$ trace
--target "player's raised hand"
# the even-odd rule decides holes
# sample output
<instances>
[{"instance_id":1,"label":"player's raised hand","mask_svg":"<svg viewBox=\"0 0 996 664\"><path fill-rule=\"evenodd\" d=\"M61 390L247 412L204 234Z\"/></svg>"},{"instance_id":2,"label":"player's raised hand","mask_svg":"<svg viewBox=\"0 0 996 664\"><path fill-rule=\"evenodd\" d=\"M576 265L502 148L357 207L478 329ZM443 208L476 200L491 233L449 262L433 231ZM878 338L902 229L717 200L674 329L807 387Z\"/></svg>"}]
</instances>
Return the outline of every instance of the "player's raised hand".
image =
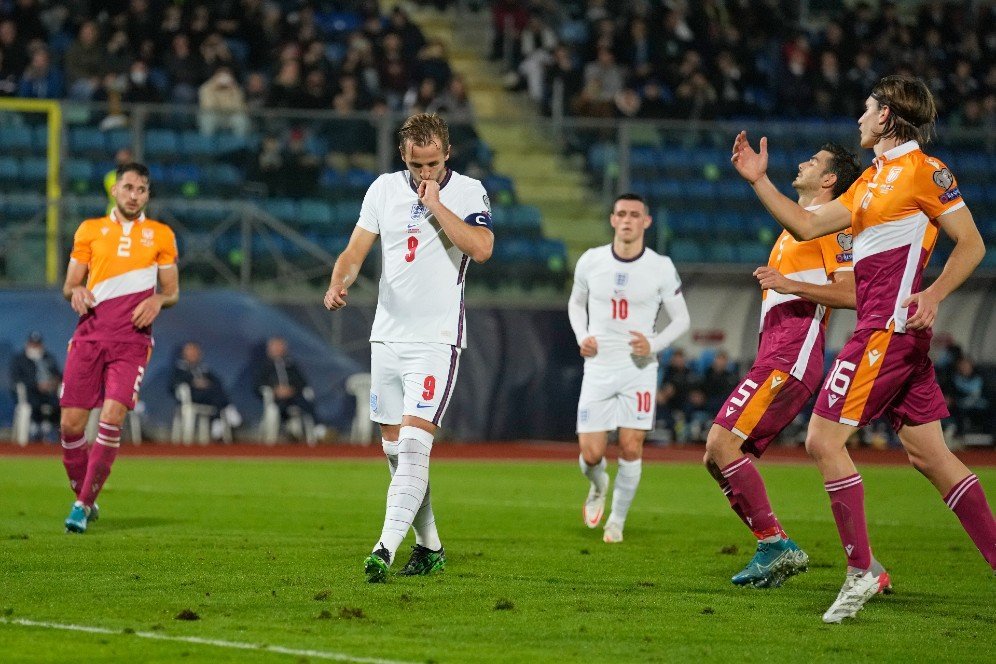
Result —
<instances>
[{"instance_id":1,"label":"player's raised hand","mask_svg":"<svg viewBox=\"0 0 996 664\"><path fill-rule=\"evenodd\" d=\"M596 338L593 335L583 339L580 345L580 353L582 357L594 357L598 351L598 346Z\"/></svg>"},{"instance_id":2,"label":"player's raised hand","mask_svg":"<svg viewBox=\"0 0 996 664\"><path fill-rule=\"evenodd\" d=\"M639 332L630 330L630 334L632 338L629 344L631 347L633 356L634 355L643 357L651 355L650 343L646 336Z\"/></svg>"},{"instance_id":3,"label":"player's raised hand","mask_svg":"<svg viewBox=\"0 0 996 664\"><path fill-rule=\"evenodd\" d=\"M430 204L439 202L439 194L440 190L439 183L434 180L428 179L430 180L422 180L418 188L418 196L423 205L429 208Z\"/></svg>"},{"instance_id":4,"label":"player's raised hand","mask_svg":"<svg viewBox=\"0 0 996 664\"><path fill-rule=\"evenodd\" d=\"M328 310L335 311L347 305L347 288L342 284L332 284L326 292L324 296L324 304Z\"/></svg>"},{"instance_id":5,"label":"player's raised hand","mask_svg":"<svg viewBox=\"0 0 996 664\"><path fill-rule=\"evenodd\" d=\"M914 293L903 300L902 307L907 307L916 303L917 309L916 313L907 320L907 329L918 330L930 329L933 325L935 321L940 301L928 290Z\"/></svg>"},{"instance_id":6,"label":"player's raised hand","mask_svg":"<svg viewBox=\"0 0 996 664\"><path fill-rule=\"evenodd\" d=\"M783 294L790 294L793 282L782 274L777 270L767 266L756 268L753 274L758 280L759 284L762 289L770 289Z\"/></svg>"},{"instance_id":7,"label":"player's raised hand","mask_svg":"<svg viewBox=\"0 0 996 664\"><path fill-rule=\"evenodd\" d=\"M95 297L90 290L83 286L77 286L73 289L70 301L72 309L81 316L86 314L90 309L96 305Z\"/></svg>"},{"instance_id":8,"label":"player's raised hand","mask_svg":"<svg viewBox=\"0 0 996 664\"><path fill-rule=\"evenodd\" d=\"M133 311L132 318L132 323L135 327L140 329L150 326L162 309L162 297L158 294L153 294L138 304Z\"/></svg>"},{"instance_id":9,"label":"player's raised hand","mask_svg":"<svg viewBox=\"0 0 996 664\"><path fill-rule=\"evenodd\" d=\"M741 131L737 136L733 145L731 161L738 173L746 180L752 184L763 177L766 173L768 163L767 142L766 136L760 139L759 148L760 152L755 152L749 144L746 131Z\"/></svg>"}]
</instances>

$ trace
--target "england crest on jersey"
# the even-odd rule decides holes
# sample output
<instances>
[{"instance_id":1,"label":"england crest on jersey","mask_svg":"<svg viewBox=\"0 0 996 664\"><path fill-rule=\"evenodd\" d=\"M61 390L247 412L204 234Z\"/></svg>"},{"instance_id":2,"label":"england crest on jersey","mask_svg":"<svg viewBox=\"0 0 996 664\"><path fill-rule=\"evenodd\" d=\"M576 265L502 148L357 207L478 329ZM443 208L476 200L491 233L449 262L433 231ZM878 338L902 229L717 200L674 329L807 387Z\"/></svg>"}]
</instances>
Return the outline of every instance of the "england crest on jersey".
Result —
<instances>
[{"instance_id":1,"label":"england crest on jersey","mask_svg":"<svg viewBox=\"0 0 996 664\"><path fill-rule=\"evenodd\" d=\"M614 283L616 288L623 288L627 285L629 276L628 273L622 272L615 272Z\"/></svg>"},{"instance_id":2,"label":"england crest on jersey","mask_svg":"<svg viewBox=\"0 0 996 664\"><path fill-rule=\"evenodd\" d=\"M412 221L421 221L426 215L428 211L424 204L420 201L417 201L411 205L410 217Z\"/></svg>"}]
</instances>

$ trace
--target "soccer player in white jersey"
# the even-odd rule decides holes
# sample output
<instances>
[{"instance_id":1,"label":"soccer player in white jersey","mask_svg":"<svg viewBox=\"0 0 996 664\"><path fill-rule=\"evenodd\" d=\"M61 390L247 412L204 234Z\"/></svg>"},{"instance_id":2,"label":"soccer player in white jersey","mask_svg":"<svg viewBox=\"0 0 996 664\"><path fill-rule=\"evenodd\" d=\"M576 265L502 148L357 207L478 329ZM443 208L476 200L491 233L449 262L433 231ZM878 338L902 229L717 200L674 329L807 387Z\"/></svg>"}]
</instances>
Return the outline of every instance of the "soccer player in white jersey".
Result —
<instances>
[{"instance_id":1,"label":"soccer player in white jersey","mask_svg":"<svg viewBox=\"0 0 996 664\"><path fill-rule=\"evenodd\" d=\"M653 223L644 200L637 194L621 194L616 200L609 219L615 235L611 244L587 250L578 261L568 308L570 321L584 360L584 375L578 408L577 427L581 452L578 464L591 485L582 512L587 527L595 528L601 523L610 482L605 457L609 431L618 429L620 456L611 510L603 531L604 543L622 542L625 520L642 474L642 448L647 432L653 428L658 364L657 355L688 330L691 321L681 290L681 283L671 259L644 247L644 231ZM657 333L655 324L662 305L671 322Z\"/></svg>"},{"instance_id":2,"label":"soccer player in white jersey","mask_svg":"<svg viewBox=\"0 0 996 664\"><path fill-rule=\"evenodd\" d=\"M392 474L382 534L364 564L367 582L383 582L409 527L414 527L417 542L401 575L425 575L445 568L445 558L431 505L428 474L431 445L455 386L461 350L466 347L464 284L470 259L481 264L490 258L494 243L489 200L480 181L455 173L446 166L450 151L448 128L444 120L436 114L417 114L408 118L399 131L400 152L408 170L381 175L369 188L363 200L360 217L345 250L336 261L323 303L330 311L346 306L348 291L378 236L381 241L382 267L377 308L370 337L372 384L370 398L372 419L381 426L383 448Z\"/></svg>"}]
</instances>

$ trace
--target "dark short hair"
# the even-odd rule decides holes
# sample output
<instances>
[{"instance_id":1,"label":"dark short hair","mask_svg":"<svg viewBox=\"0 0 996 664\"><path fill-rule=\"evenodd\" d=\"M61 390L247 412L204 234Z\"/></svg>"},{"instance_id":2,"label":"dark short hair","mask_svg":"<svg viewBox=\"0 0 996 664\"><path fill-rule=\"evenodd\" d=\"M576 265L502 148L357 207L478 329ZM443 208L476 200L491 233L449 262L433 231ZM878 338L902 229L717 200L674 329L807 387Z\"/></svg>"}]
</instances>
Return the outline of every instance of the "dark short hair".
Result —
<instances>
[{"instance_id":1,"label":"dark short hair","mask_svg":"<svg viewBox=\"0 0 996 664\"><path fill-rule=\"evenodd\" d=\"M834 142L829 142L822 145L820 151L828 151L831 155L824 172L835 174L836 180L831 193L835 199L848 190L861 173L861 168L857 158L853 152Z\"/></svg>"},{"instance_id":2,"label":"dark short hair","mask_svg":"<svg viewBox=\"0 0 996 664\"><path fill-rule=\"evenodd\" d=\"M121 179L125 173L132 172L136 173L139 176L145 178L147 182L150 181L150 171L146 165L136 162L128 162L118 166L116 173L117 180Z\"/></svg>"},{"instance_id":3,"label":"dark short hair","mask_svg":"<svg viewBox=\"0 0 996 664\"><path fill-rule=\"evenodd\" d=\"M641 195L631 192L626 192L618 195L613 202L613 211L616 203L622 200L633 201L639 202L643 204L646 212L649 213L649 207L645 199Z\"/></svg>"},{"instance_id":4,"label":"dark short hair","mask_svg":"<svg viewBox=\"0 0 996 664\"><path fill-rule=\"evenodd\" d=\"M929 87L920 78L904 75L893 75L882 78L874 87L870 96L882 107L889 106L890 112L879 138L895 138L902 142L914 140L921 144L926 144L931 140L937 117L937 108Z\"/></svg>"}]
</instances>

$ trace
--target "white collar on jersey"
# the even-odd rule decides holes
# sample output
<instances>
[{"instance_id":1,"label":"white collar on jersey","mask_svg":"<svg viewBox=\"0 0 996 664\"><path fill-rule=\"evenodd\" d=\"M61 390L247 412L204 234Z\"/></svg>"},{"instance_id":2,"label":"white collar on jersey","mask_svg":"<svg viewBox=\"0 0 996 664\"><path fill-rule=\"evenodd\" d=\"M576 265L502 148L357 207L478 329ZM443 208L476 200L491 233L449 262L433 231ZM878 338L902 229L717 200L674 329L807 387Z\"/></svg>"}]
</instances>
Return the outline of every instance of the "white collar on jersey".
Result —
<instances>
[{"instance_id":1,"label":"white collar on jersey","mask_svg":"<svg viewBox=\"0 0 996 664\"><path fill-rule=\"evenodd\" d=\"M911 140L904 143L884 152L881 157L883 162L891 161L920 148L918 142L914 140Z\"/></svg>"},{"instance_id":2,"label":"white collar on jersey","mask_svg":"<svg viewBox=\"0 0 996 664\"><path fill-rule=\"evenodd\" d=\"M132 220L118 220L116 212L118 211L116 205L111 211L109 215L110 219L115 222L121 224L137 222L143 222L146 218L144 212L140 213L139 218Z\"/></svg>"}]
</instances>

